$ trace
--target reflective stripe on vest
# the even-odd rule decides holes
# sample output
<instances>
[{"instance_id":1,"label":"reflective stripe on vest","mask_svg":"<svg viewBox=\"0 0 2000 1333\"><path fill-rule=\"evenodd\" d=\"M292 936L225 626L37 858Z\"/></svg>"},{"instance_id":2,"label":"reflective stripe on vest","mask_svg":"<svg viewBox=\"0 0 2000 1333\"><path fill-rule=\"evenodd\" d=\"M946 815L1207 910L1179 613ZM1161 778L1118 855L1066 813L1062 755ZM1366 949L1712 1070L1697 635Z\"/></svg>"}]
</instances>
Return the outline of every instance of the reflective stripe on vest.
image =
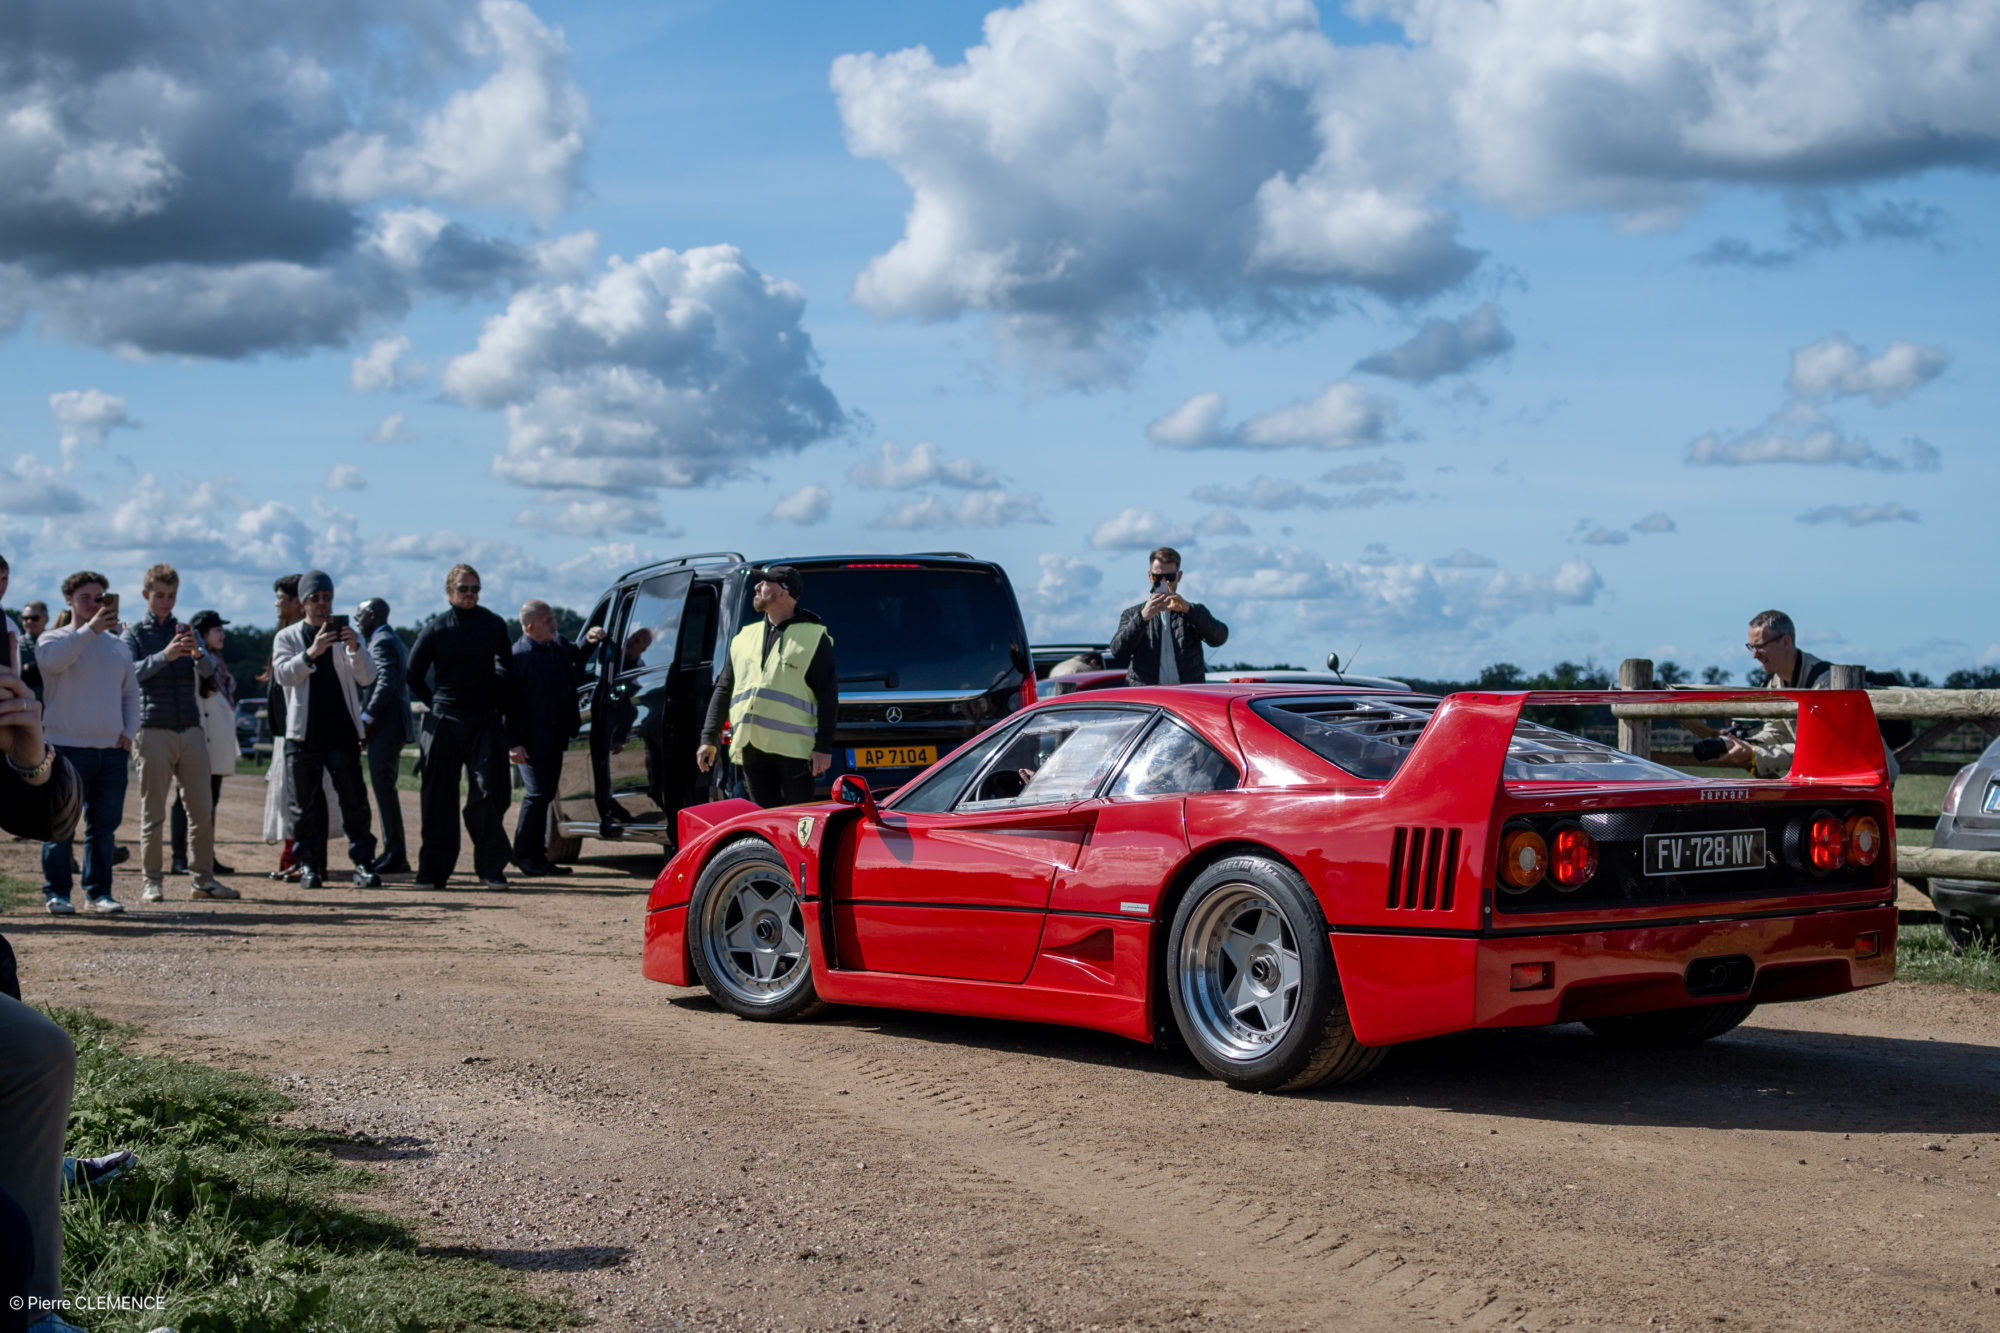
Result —
<instances>
[{"instance_id":1,"label":"reflective stripe on vest","mask_svg":"<svg viewBox=\"0 0 2000 1333\"><path fill-rule=\"evenodd\" d=\"M829 637L824 625L808 622L786 625L768 657L763 652L765 625L761 620L741 629L730 644L730 662L735 689L730 701L731 757L739 760L745 747L753 745L763 753L796 758L810 757L817 730L818 708L805 676L821 641Z\"/></svg>"}]
</instances>

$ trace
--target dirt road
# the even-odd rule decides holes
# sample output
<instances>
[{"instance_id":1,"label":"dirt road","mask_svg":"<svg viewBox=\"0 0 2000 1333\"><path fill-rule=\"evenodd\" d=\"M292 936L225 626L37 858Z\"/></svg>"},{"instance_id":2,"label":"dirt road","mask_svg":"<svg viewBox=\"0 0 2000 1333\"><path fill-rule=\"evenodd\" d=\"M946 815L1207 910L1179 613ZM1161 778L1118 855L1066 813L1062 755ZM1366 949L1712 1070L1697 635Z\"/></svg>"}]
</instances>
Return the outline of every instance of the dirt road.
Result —
<instances>
[{"instance_id":1,"label":"dirt road","mask_svg":"<svg viewBox=\"0 0 2000 1333\"><path fill-rule=\"evenodd\" d=\"M326 889L313 895L244 874L245 901L137 905L137 882L119 878L130 916L110 922L13 912L0 922L20 953L29 998L83 1004L144 1029L153 1047L267 1074L302 1100L313 1123L370 1136L397 1208L431 1219L437 1243L476 1247L564 1286L607 1328L1341 1329L1502 1328L1994 1329L2000 1318L2000 996L1901 984L1833 1001L1762 1009L1744 1029L1699 1050L1661 1055L1619 1051L1576 1027L1447 1039L1402 1049L1363 1087L1287 1098L1234 1094L1176 1059L1105 1036L1033 1026L853 1010L800 1026L750 1025L638 976L639 935L654 856L598 859L570 879L484 890ZM275 858L252 838L256 780L231 778L224 800L224 860L262 868ZM6 843L0 868L33 878L31 846Z\"/></svg>"}]
</instances>

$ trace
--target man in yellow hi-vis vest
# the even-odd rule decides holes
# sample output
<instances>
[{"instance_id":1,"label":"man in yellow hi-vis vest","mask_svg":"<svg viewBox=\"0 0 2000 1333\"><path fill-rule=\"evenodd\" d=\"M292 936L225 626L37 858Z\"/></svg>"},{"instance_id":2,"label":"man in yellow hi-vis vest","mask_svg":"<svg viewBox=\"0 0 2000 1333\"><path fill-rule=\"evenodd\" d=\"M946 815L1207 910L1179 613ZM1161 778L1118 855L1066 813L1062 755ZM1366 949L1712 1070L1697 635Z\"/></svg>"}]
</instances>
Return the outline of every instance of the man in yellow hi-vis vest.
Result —
<instances>
[{"instance_id":1,"label":"man in yellow hi-vis vest","mask_svg":"<svg viewBox=\"0 0 2000 1333\"><path fill-rule=\"evenodd\" d=\"M764 618L743 627L731 641L727 664L715 684L696 756L704 773L714 766L723 719L730 723L730 758L743 773L750 799L764 808L813 800L815 780L830 768L838 701L838 688L832 637L814 614L797 606L805 588L802 574L791 565L752 570L753 606Z\"/></svg>"}]
</instances>

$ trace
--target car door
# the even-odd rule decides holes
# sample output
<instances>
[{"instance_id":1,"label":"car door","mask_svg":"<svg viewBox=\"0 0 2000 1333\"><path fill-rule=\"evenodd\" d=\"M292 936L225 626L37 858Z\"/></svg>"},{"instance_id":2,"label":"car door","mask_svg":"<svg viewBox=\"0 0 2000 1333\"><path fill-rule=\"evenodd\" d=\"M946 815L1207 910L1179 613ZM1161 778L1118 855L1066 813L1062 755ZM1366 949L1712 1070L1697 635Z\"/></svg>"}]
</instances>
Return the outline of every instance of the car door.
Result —
<instances>
[{"instance_id":1,"label":"car door","mask_svg":"<svg viewBox=\"0 0 2000 1333\"><path fill-rule=\"evenodd\" d=\"M857 832L851 872L835 894L835 922L842 965L875 972L1021 983L1033 965L1053 880L1058 871L1074 866L1090 829L1090 815L1074 808L1094 796L1152 712L1139 707L1080 707L1036 711L953 761L970 773L943 809L929 782Z\"/></svg>"},{"instance_id":2,"label":"car door","mask_svg":"<svg viewBox=\"0 0 2000 1333\"><path fill-rule=\"evenodd\" d=\"M605 710L611 724L605 747L609 797L626 831L663 839L671 836L666 798L673 667L679 651L680 629L694 576L691 570L675 570L648 578L633 590L612 661L608 665L610 679Z\"/></svg>"},{"instance_id":3,"label":"car door","mask_svg":"<svg viewBox=\"0 0 2000 1333\"><path fill-rule=\"evenodd\" d=\"M608 811L609 791L605 741L610 723L605 709L608 683L606 664L616 643L617 614L621 608L620 590L615 588L600 599L585 622L584 639L592 629L603 629L606 637L596 644L581 643L587 679L579 687L580 729L565 749L555 812L558 830L569 836L599 836Z\"/></svg>"},{"instance_id":4,"label":"car door","mask_svg":"<svg viewBox=\"0 0 2000 1333\"><path fill-rule=\"evenodd\" d=\"M1093 818L1093 833L1075 867L1059 874L1051 894L1050 914L1076 914L1077 920L1064 922L1052 944L1067 948L1072 933L1081 938L1102 929L1104 915L1151 917L1160 891L1189 853L1183 808L1190 795L1234 789L1241 778L1234 763L1171 713L1161 713L1132 749L1100 797L1078 806L1076 812Z\"/></svg>"}]
</instances>

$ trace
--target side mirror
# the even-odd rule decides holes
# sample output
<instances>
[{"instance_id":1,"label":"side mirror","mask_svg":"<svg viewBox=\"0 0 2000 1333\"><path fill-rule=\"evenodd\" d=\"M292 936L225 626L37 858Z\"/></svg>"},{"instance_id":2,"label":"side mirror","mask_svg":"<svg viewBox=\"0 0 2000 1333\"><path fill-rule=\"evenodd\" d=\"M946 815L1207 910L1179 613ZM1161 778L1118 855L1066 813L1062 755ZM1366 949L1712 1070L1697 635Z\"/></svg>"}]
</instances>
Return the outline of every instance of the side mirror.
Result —
<instances>
[{"instance_id":1,"label":"side mirror","mask_svg":"<svg viewBox=\"0 0 2000 1333\"><path fill-rule=\"evenodd\" d=\"M872 822L879 818L879 812L873 795L865 779L854 773L844 773L836 779L831 790L831 799L842 805L858 807L862 810L865 818Z\"/></svg>"},{"instance_id":2,"label":"side mirror","mask_svg":"<svg viewBox=\"0 0 2000 1333\"><path fill-rule=\"evenodd\" d=\"M1340 674L1340 660L1337 652L1330 652L1326 658L1328 670L1336 674Z\"/></svg>"}]
</instances>

